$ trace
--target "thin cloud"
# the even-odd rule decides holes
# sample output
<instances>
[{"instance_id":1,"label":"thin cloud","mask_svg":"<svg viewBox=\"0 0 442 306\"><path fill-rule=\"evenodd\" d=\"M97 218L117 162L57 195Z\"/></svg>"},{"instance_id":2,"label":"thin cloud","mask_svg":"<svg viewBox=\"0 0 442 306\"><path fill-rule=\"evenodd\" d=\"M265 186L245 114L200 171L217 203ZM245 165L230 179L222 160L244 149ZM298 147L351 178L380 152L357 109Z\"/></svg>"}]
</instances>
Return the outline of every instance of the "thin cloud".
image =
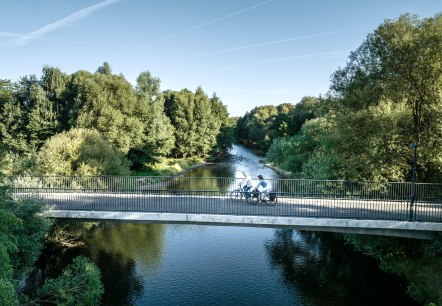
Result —
<instances>
[{"instance_id":1,"label":"thin cloud","mask_svg":"<svg viewBox=\"0 0 442 306\"><path fill-rule=\"evenodd\" d=\"M212 70L208 72L202 73L194 73L190 75L194 77L204 74L211 74L223 71L232 70L245 67L252 66L256 67L256 66L265 64L281 62L290 61L309 58L317 58L321 59L327 56L333 56L345 54L348 54L349 50L334 50L330 51L327 51L300 55L283 57L273 58L240 64L221 67Z\"/></svg>"},{"instance_id":2,"label":"thin cloud","mask_svg":"<svg viewBox=\"0 0 442 306\"><path fill-rule=\"evenodd\" d=\"M20 36L12 40L6 42L2 45L15 46L23 46L28 44L33 41L37 40L43 37L48 34L73 23L86 17L97 11L115 3L120 0L107 0L97 4L78 11L72 14L53 23L47 25L37 30Z\"/></svg>"},{"instance_id":3,"label":"thin cloud","mask_svg":"<svg viewBox=\"0 0 442 306\"><path fill-rule=\"evenodd\" d=\"M339 31L335 32L328 32L317 34L305 36L296 37L278 40L270 41L259 43L247 45L236 47L225 49L215 51L211 52L211 54L215 54L231 52L240 50L253 48L272 45L297 41L320 37L338 34L342 34L344 32L349 32L347 31Z\"/></svg>"},{"instance_id":4,"label":"thin cloud","mask_svg":"<svg viewBox=\"0 0 442 306\"><path fill-rule=\"evenodd\" d=\"M270 59L257 62L255 63L257 64L261 64L268 63L285 61L292 60L308 58L320 57L337 55L344 54L348 54L349 50L337 50L333 51L328 51L316 53L307 54L294 56L283 57Z\"/></svg>"},{"instance_id":5,"label":"thin cloud","mask_svg":"<svg viewBox=\"0 0 442 306\"><path fill-rule=\"evenodd\" d=\"M121 56L129 54L151 46L156 44L167 40L193 31L207 26L224 20L234 16L248 11L267 4L276 1L274 0L268 0L254 5L221 17L215 19L201 24L190 28L164 37L148 43L120 54L114 56L110 59Z\"/></svg>"},{"instance_id":6,"label":"thin cloud","mask_svg":"<svg viewBox=\"0 0 442 306\"><path fill-rule=\"evenodd\" d=\"M22 34L15 33L5 32L0 32L0 37L18 37L22 35Z\"/></svg>"}]
</instances>

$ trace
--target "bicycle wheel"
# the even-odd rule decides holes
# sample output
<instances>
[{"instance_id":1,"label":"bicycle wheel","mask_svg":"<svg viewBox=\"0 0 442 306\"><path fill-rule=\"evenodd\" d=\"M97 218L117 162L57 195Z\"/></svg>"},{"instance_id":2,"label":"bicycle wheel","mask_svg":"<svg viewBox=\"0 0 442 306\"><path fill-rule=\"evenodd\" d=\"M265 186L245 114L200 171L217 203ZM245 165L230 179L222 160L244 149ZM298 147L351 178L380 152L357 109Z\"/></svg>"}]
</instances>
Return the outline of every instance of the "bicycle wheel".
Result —
<instances>
[{"instance_id":1,"label":"bicycle wheel","mask_svg":"<svg viewBox=\"0 0 442 306\"><path fill-rule=\"evenodd\" d=\"M270 200L268 197L267 200L264 202L269 206L275 206L277 202L277 197L275 197L274 200Z\"/></svg>"},{"instance_id":2,"label":"bicycle wheel","mask_svg":"<svg viewBox=\"0 0 442 306\"><path fill-rule=\"evenodd\" d=\"M251 205L256 205L259 201L259 193L254 191L253 191L249 193L251 194L250 195L247 199L247 203Z\"/></svg>"},{"instance_id":3,"label":"bicycle wheel","mask_svg":"<svg viewBox=\"0 0 442 306\"><path fill-rule=\"evenodd\" d=\"M262 201L262 196L261 192L257 192L255 193L255 197L256 203L254 204L260 203L258 202Z\"/></svg>"},{"instance_id":4,"label":"bicycle wheel","mask_svg":"<svg viewBox=\"0 0 442 306\"><path fill-rule=\"evenodd\" d=\"M239 190L235 190L231 192L229 196L231 198L229 199L236 200L240 200L243 196L242 192L239 191Z\"/></svg>"},{"instance_id":5,"label":"bicycle wheel","mask_svg":"<svg viewBox=\"0 0 442 306\"><path fill-rule=\"evenodd\" d=\"M272 206L276 205L277 201L277 197L276 193L272 192L271 192L267 194L266 195L266 201L267 199L266 203L268 206Z\"/></svg>"}]
</instances>

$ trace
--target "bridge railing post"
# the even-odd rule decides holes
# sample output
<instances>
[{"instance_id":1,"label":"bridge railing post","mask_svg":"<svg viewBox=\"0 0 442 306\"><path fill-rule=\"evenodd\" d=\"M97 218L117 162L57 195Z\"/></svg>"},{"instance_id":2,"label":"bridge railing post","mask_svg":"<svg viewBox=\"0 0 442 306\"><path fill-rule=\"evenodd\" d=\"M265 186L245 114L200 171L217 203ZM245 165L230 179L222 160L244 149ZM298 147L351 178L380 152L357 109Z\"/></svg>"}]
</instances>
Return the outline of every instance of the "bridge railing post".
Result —
<instances>
[{"instance_id":1,"label":"bridge railing post","mask_svg":"<svg viewBox=\"0 0 442 306\"><path fill-rule=\"evenodd\" d=\"M414 209L415 193L415 189L416 169L416 156L417 144L413 143L414 144L410 144L410 148L414 149L413 150L413 158L412 177L411 188L410 205L409 218L409 222L414 221Z\"/></svg>"}]
</instances>

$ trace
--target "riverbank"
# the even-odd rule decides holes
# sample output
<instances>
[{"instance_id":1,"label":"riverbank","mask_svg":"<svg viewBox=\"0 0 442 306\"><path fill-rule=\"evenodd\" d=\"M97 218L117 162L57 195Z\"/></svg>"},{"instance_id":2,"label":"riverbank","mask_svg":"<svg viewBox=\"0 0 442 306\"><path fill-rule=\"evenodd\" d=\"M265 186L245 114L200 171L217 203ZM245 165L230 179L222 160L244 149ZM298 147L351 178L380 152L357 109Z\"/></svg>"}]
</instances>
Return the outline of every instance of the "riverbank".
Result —
<instances>
[{"instance_id":1,"label":"riverbank","mask_svg":"<svg viewBox=\"0 0 442 306\"><path fill-rule=\"evenodd\" d=\"M410 296L416 301L425 305L433 306L442 305L442 259L434 255L441 251L442 239L441 235L431 243L420 242L413 243L409 241L407 242L414 245L414 253L409 250L406 251L399 238L387 237L380 238L373 235L372 240L368 236L360 237L354 235L350 236L345 234L342 234L347 244L351 245L356 250L371 257L376 259L381 269L399 276L408 284L406 292ZM269 163L264 158L259 161L265 166L273 170L285 178L294 178L294 173L283 170ZM385 246L377 246L376 242L380 239L385 240L386 244L397 245L397 249L388 248ZM428 250L433 251L433 255L426 254Z\"/></svg>"},{"instance_id":2,"label":"riverbank","mask_svg":"<svg viewBox=\"0 0 442 306\"><path fill-rule=\"evenodd\" d=\"M263 160L259 161L264 164L264 166L271 169L277 173L284 178L293 178L294 176L295 175L291 172L283 170L269 163L268 164L264 158Z\"/></svg>"},{"instance_id":3,"label":"riverbank","mask_svg":"<svg viewBox=\"0 0 442 306\"><path fill-rule=\"evenodd\" d=\"M182 175L191 170L195 168L210 164L206 162L201 158L180 159L164 158L157 163L149 166L145 170L137 172L133 175L138 176L175 176Z\"/></svg>"}]
</instances>

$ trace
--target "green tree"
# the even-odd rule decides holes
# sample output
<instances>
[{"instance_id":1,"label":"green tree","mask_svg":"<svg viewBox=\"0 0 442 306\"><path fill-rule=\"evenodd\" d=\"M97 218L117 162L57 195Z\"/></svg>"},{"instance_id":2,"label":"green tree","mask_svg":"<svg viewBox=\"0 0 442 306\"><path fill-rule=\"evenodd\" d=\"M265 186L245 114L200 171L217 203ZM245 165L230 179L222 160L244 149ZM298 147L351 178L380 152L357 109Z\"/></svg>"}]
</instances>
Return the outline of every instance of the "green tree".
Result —
<instances>
[{"instance_id":1,"label":"green tree","mask_svg":"<svg viewBox=\"0 0 442 306\"><path fill-rule=\"evenodd\" d=\"M284 137L289 135L289 129L290 119L289 115L290 111L294 108L294 105L290 103L284 103L277 106L277 114L271 125L270 130L271 130L272 138L274 139L278 137Z\"/></svg>"},{"instance_id":2,"label":"green tree","mask_svg":"<svg viewBox=\"0 0 442 306\"><path fill-rule=\"evenodd\" d=\"M16 244L17 240L13 233L22 227L22 222L10 212L4 209L6 207L0 207L0 265L3 269L0 269L0 305L18 305L18 300L15 291L16 289L14 285L13 274L13 265L11 261L11 257L17 250ZM4 206L3 202L2 206Z\"/></svg>"},{"instance_id":3,"label":"green tree","mask_svg":"<svg viewBox=\"0 0 442 306\"><path fill-rule=\"evenodd\" d=\"M268 149L275 135L273 132L272 127L274 127L274 121L278 114L278 111L276 107L272 105L268 105L264 106L256 107L251 111L246 113L242 119L238 120L239 140L249 145L256 146L265 151Z\"/></svg>"},{"instance_id":4,"label":"green tree","mask_svg":"<svg viewBox=\"0 0 442 306\"><path fill-rule=\"evenodd\" d=\"M21 154L34 151L41 147L41 146L47 138L57 133L59 126L56 112L51 101L47 98L45 93L35 76L22 77L19 82L13 85L8 81L0 81L0 109L1 115L0 124L1 142L3 147L8 151Z\"/></svg>"},{"instance_id":5,"label":"green tree","mask_svg":"<svg viewBox=\"0 0 442 306\"><path fill-rule=\"evenodd\" d=\"M333 168L336 163L333 153L329 152L325 149L328 138L325 137L330 134L331 126L325 118L317 118L308 121L304 124L300 132L294 136L277 138L272 144L268 151L266 156L269 161L284 170L292 172L298 177L329 179L336 178L335 174L328 169Z\"/></svg>"},{"instance_id":6,"label":"green tree","mask_svg":"<svg viewBox=\"0 0 442 306\"><path fill-rule=\"evenodd\" d=\"M47 98L45 93L40 86L32 86L30 93L30 97L32 100L33 107L27 113L27 127L29 143L33 149L39 149L48 138L57 133L58 129L58 124L56 112L53 108L53 103Z\"/></svg>"},{"instance_id":7,"label":"green tree","mask_svg":"<svg viewBox=\"0 0 442 306\"><path fill-rule=\"evenodd\" d=\"M100 133L94 130L82 129L72 129L72 130L55 135L46 142L38 154L35 168L35 172L44 175L62 175L66 176L77 175L129 175L129 162L124 158L123 154L114 149L110 143L103 139Z\"/></svg>"},{"instance_id":8,"label":"green tree","mask_svg":"<svg viewBox=\"0 0 442 306\"><path fill-rule=\"evenodd\" d=\"M164 106L164 98L160 91L160 80L151 76L150 71L145 71L138 76L136 90L138 99L140 106L140 112L139 116L144 126L144 131L141 142L130 150L129 157L132 162L134 168L141 168L148 162L154 162L160 157L165 156L170 153L174 145L174 129L165 113Z\"/></svg>"},{"instance_id":9,"label":"green tree","mask_svg":"<svg viewBox=\"0 0 442 306\"><path fill-rule=\"evenodd\" d=\"M138 116L140 113L140 106L132 86L122 75L111 75L100 73L91 74L85 71L80 71L72 75L70 82L68 84L69 92L66 96L70 111L70 115L69 122L71 127L94 129L98 130L103 136L117 147L121 152L125 154L132 148L140 145L142 141L144 128L142 120Z\"/></svg>"},{"instance_id":10,"label":"green tree","mask_svg":"<svg viewBox=\"0 0 442 306\"><path fill-rule=\"evenodd\" d=\"M156 78L151 75L150 71L145 71L141 73L140 73L136 80L137 82L136 90L138 94L152 101L156 100L160 95L161 93L160 89L160 85L161 83L159 78Z\"/></svg>"},{"instance_id":11,"label":"green tree","mask_svg":"<svg viewBox=\"0 0 442 306\"><path fill-rule=\"evenodd\" d=\"M44 237L52 222L52 221L44 216L48 209L39 202L34 199L28 199L16 201L12 200L2 187L0 191L0 267L0 301L1 305L17 305L19 301L16 293L18 289L19 280L23 279L24 274L30 271L38 258L43 247Z\"/></svg>"},{"instance_id":12,"label":"green tree","mask_svg":"<svg viewBox=\"0 0 442 306\"><path fill-rule=\"evenodd\" d=\"M202 157L206 157L211 151L216 150L217 144L217 137L223 124L226 124L227 114L225 107L216 95L209 99L200 86L195 93L185 89L178 92L172 91L168 91L164 93L165 101L165 111L175 129L175 147L172 154L177 157L197 156Z\"/></svg>"},{"instance_id":13,"label":"green tree","mask_svg":"<svg viewBox=\"0 0 442 306\"><path fill-rule=\"evenodd\" d=\"M407 147L411 143L418 143L418 178L423 181L440 181L442 165L439 153L442 147L442 14L438 14L432 18L419 19L415 16L409 15L403 15L396 20L387 20L372 33L367 38L356 51L351 53L349 63L343 68L334 73L332 80L331 93L336 100L334 107L335 111L345 114L385 103L392 103L398 107L405 105L408 116L407 123L399 126L400 130L395 132L409 136L404 139L403 147ZM401 151L409 155L403 148ZM390 133L391 137L397 136Z\"/></svg>"},{"instance_id":14,"label":"green tree","mask_svg":"<svg viewBox=\"0 0 442 306\"><path fill-rule=\"evenodd\" d=\"M8 152L24 153L28 151L27 134L25 127L25 113L16 98L14 86L9 80L0 80L0 148Z\"/></svg>"},{"instance_id":15,"label":"green tree","mask_svg":"<svg viewBox=\"0 0 442 306\"><path fill-rule=\"evenodd\" d=\"M413 16L405 15L394 21L388 20L377 28L350 57L348 65L333 74L329 99L305 100L293 109L294 118L293 122L301 137L291 139L293 148L300 148L310 153L307 159L302 158L302 165L290 166L308 177L392 181L410 180L412 153L408 147L410 143L418 143L418 180L423 181L439 181L442 177L442 161L439 153L442 148L442 37L441 27L442 17L440 14L432 18L420 20ZM321 122L326 129L319 129L313 139L314 147L302 148L307 144L298 141L315 130L310 128ZM273 160L283 160L277 155L282 151L276 148L271 153ZM306 126L317 114L318 109L321 120Z\"/></svg>"},{"instance_id":16,"label":"green tree","mask_svg":"<svg viewBox=\"0 0 442 306\"><path fill-rule=\"evenodd\" d=\"M108 62L104 62L102 66L98 67L97 72L98 73L106 75L112 75L112 70L110 64Z\"/></svg>"},{"instance_id":17,"label":"green tree","mask_svg":"<svg viewBox=\"0 0 442 306\"><path fill-rule=\"evenodd\" d=\"M68 92L67 85L71 77L59 69L54 67L46 66L42 68L42 76L40 82L41 86L46 94L46 97L52 102L53 108L56 113L59 125L58 131L64 131L70 129L69 122L69 117L70 109L67 104L67 98Z\"/></svg>"},{"instance_id":18,"label":"green tree","mask_svg":"<svg viewBox=\"0 0 442 306\"><path fill-rule=\"evenodd\" d=\"M196 136L196 153L200 156L207 156L210 151L216 146L216 138L219 132L222 122L214 110L220 111L220 108L216 107L219 101L215 95L214 99L210 100L201 87L198 87L195 93L194 98L195 107L194 110L195 130Z\"/></svg>"},{"instance_id":19,"label":"green tree","mask_svg":"<svg viewBox=\"0 0 442 306\"><path fill-rule=\"evenodd\" d=\"M294 108L291 109L287 115L290 119L289 120L287 129L290 136L296 135L300 130L303 124L307 121L318 117L322 115L321 111L324 107L321 98L307 96L302 98L300 102L296 104Z\"/></svg>"},{"instance_id":20,"label":"green tree","mask_svg":"<svg viewBox=\"0 0 442 306\"><path fill-rule=\"evenodd\" d=\"M49 303L57 305L98 305L104 290L100 277L101 273L97 266L85 257L79 256L74 259L72 264L67 266L60 277L46 280L42 288L38 289L38 302L45 303Z\"/></svg>"}]
</instances>

